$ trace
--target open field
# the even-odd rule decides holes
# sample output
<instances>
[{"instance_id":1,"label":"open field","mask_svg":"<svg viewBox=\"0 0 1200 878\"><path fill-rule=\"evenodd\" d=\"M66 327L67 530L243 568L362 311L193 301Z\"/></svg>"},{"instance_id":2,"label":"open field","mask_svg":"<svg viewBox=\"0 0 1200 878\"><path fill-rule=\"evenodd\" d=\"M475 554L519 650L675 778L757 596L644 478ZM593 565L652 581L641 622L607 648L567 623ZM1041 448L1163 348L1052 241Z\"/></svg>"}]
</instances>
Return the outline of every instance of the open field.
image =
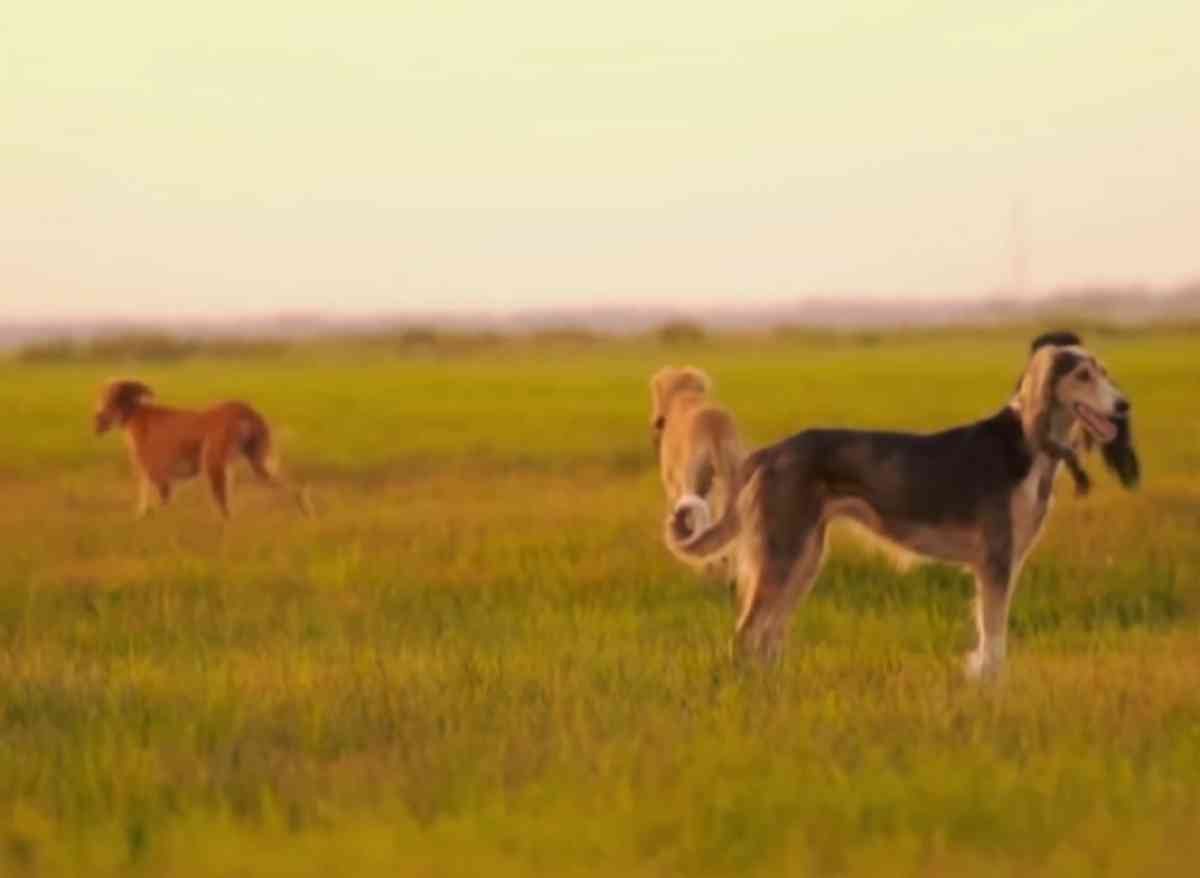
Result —
<instances>
[{"instance_id":1,"label":"open field","mask_svg":"<svg viewBox=\"0 0 1200 878\"><path fill-rule=\"evenodd\" d=\"M1200 333L1137 332L1087 338L1131 396L1144 473L1141 491L1125 495L1094 460L1095 494L1077 501L1063 476L1046 534L1027 565L1015 599L1007 680L983 689L962 680L960 657L972 644L969 577L932 563L901 574L859 548L838 542L811 598L797 614L785 663L774 673L739 672L726 660L732 617L727 592L674 563L657 540L663 505L649 442L647 378L665 362L703 365L756 443L818 424L933 429L993 412L1018 378L1031 330L832 339L798 333L746 338L604 341L573 338L444 347L302 347L138 364L94 358L0 363L0 796L0 875L725 875L1185 875L1200 857ZM229 395L251 400L273 420L284 466L310 486L318 517L306 521L240 472L233 526L223 529L198 483L145 522L132 521L134 490L120 439L92 437L88 418L99 381L127 373L146 379L167 403L194 404Z\"/></svg>"}]
</instances>

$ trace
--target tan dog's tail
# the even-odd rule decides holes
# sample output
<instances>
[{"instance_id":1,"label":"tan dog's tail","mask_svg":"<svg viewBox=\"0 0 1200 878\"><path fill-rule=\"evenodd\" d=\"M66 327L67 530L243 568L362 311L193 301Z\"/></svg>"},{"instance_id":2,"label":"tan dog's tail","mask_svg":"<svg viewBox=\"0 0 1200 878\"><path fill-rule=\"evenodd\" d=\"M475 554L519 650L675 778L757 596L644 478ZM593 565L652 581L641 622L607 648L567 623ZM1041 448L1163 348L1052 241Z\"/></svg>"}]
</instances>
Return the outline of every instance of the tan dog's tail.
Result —
<instances>
[{"instance_id":1,"label":"tan dog's tail","mask_svg":"<svg viewBox=\"0 0 1200 878\"><path fill-rule=\"evenodd\" d=\"M692 564L710 559L725 552L733 541L741 533L743 517L749 513L757 492L757 474L752 475L747 491L743 482L743 470L735 456L727 488L728 497L722 517L714 525L708 504L704 499L694 494L686 495L679 500L666 522L665 541L670 551L683 561Z\"/></svg>"}]
</instances>

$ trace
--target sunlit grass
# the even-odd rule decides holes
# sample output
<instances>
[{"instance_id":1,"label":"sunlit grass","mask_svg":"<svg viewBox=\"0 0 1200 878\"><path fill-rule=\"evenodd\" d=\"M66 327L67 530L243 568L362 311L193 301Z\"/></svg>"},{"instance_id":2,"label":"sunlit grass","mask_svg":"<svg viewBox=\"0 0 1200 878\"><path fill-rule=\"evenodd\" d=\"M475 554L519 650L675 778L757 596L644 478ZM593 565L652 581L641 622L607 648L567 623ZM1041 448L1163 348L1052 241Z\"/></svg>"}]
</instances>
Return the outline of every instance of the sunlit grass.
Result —
<instances>
[{"instance_id":1,"label":"sunlit grass","mask_svg":"<svg viewBox=\"0 0 1200 878\"><path fill-rule=\"evenodd\" d=\"M1193 407L1196 337L1163 333L1095 340L1134 401L1146 480L1138 495L1123 494L1093 465L1099 488L1084 502L1062 490L1047 533L1027 565L1014 606L1011 667L1003 686L980 689L962 681L959 656L971 645L969 577L939 564L902 572L840 540L810 600L797 614L784 666L770 675L735 670L726 659L731 620L727 592L672 563L656 539L663 506L648 443L646 380L664 362L702 364L756 441L819 423L928 429L988 413L1001 403L1020 370L1026 333L972 339L946 335L855 340L775 339L500 344L455 352L333 348L246 359L200 358L146 365L85 362L0 364L0 402L10 413L0 439L0 872L47 874L622 874L1073 875L1190 873L1200 827L1200 418ZM235 525L223 530L198 484L146 522L132 522L133 489L119 441L89 436L87 416L97 382L113 374L138 374L181 405L230 395L253 400L276 423L284 464L310 487L320 516L308 522L243 477L235 494Z\"/></svg>"}]
</instances>

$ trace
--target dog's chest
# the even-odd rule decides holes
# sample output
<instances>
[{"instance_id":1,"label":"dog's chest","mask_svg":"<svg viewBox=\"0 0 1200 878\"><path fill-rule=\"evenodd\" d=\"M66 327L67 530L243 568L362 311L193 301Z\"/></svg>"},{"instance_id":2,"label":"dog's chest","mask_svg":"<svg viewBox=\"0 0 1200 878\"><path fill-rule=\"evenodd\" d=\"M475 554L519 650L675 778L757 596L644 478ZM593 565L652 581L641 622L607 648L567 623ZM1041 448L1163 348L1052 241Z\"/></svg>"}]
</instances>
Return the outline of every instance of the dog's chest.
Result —
<instances>
[{"instance_id":1,"label":"dog's chest","mask_svg":"<svg viewBox=\"0 0 1200 878\"><path fill-rule=\"evenodd\" d=\"M1011 497L1010 504L1014 549L1019 557L1024 555L1038 536L1053 501L1052 490L1054 477L1058 464L1053 460L1039 459L1034 464L1027 476L1018 484Z\"/></svg>"}]
</instances>

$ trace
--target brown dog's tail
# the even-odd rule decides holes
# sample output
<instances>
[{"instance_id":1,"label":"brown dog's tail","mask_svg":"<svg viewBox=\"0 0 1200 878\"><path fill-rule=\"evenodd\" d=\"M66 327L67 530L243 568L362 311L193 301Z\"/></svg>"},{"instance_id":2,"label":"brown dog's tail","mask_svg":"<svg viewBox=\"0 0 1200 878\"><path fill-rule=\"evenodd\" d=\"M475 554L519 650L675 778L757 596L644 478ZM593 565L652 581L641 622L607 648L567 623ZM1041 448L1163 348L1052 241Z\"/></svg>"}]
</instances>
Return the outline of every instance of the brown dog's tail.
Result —
<instances>
[{"instance_id":1,"label":"brown dog's tail","mask_svg":"<svg viewBox=\"0 0 1200 878\"><path fill-rule=\"evenodd\" d=\"M278 463L272 452L271 430L267 421L254 409L242 403L235 403L236 417L234 422L235 440L256 475L264 482L272 486L282 488L293 496L302 514L312 516L312 508L306 488L294 486L280 474Z\"/></svg>"}]
</instances>

